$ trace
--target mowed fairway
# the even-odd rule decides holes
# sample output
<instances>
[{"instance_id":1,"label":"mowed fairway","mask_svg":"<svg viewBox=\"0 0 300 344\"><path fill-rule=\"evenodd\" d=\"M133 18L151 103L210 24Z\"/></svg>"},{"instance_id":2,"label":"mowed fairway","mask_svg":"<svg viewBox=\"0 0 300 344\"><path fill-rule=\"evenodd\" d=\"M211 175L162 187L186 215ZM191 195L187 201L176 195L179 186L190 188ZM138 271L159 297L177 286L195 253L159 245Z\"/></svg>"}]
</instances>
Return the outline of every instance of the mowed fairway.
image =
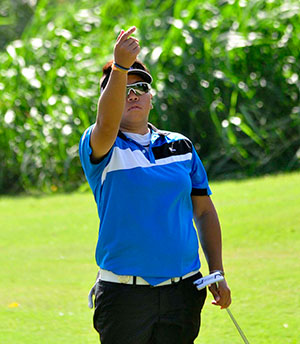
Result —
<instances>
[{"instance_id":1,"label":"mowed fairway","mask_svg":"<svg viewBox=\"0 0 300 344\"><path fill-rule=\"evenodd\" d=\"M87 295L96 275L97 269L94 260L94 252L98 230L98 220L92 193L35 197L0 197L0 344L75 344L98 343L98 337L92 326L92 312L87 305ZM233 302L231 310L242 328L251 344L273 344L300 343L300 173L233 182L211 183L213 193L212 197L218 211L223 230L224 261L228 282L232 290ZM202 316L202 328L196 343L209 344L237 344L243 342L225 310L221 310L210 304L213 297L209 294ZM203 273L208 273L203 257Z\"/></svg>"}]
</instances>

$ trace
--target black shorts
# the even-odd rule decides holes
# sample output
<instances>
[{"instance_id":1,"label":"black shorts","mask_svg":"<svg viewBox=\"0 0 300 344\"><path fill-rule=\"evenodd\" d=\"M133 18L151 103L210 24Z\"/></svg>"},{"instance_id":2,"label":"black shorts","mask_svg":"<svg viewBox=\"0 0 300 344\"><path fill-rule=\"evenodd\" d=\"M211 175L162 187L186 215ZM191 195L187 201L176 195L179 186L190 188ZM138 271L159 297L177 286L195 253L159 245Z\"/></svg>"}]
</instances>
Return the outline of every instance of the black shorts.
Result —
<instances>
[{"instance_id":1,"label":"black shorts","mask_svg":"<svg viewBox=\"0 0 300 344\"><path fill-rule=\"evenodd\" d=\"M200 327L200 315L206 296L206 289L198 291L193 283L193 281L201 277L200 273L174 284L157 287L138 285L130 285L99 281L96 286L94 322L94 326L100 335L100 340L102 344L192 344L198 335Z\"/></svg>"}]
</instances>

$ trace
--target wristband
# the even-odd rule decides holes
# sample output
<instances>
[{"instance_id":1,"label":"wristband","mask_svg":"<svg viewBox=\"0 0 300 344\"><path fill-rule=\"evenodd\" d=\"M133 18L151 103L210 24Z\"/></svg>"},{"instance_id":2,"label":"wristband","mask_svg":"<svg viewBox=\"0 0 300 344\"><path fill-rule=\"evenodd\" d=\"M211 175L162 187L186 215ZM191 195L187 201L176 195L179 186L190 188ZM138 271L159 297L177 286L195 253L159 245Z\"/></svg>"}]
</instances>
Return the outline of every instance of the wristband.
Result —
<instances>
[{"instance_id":1,"label":"wristband","mask_svg":"<svg viewBox=\"0 0 300 344\"><path fill-rule=\"evenodd\" d=\"M119 69L121 69L127 72L128 72L130 68L127 68L120 65L115 62L112 64Z\"/></svg>"},{"instance_id":2,"label":"wristband","mask_svg":"<svg viewBox=\"0 0 300 344\"><path fill-rule=\"evenodd\" d=\"M112 65L112 70L114 70L127 74L128 72L128 70L123 68L124 67L120 68L118 64L117 66L114 62Z\"/></svg>"},{"instance_id":3,"label":"wristband","mask_svg":"<svg viewBox=\"0 0 300 344\"><path fill-rule=\"evenodd\" d=\"M220 273L223 277L225 276L225 272L221 270L213 270L209 272L211 273L215 273L216 272Z\"/></svg>"}]
</instances>

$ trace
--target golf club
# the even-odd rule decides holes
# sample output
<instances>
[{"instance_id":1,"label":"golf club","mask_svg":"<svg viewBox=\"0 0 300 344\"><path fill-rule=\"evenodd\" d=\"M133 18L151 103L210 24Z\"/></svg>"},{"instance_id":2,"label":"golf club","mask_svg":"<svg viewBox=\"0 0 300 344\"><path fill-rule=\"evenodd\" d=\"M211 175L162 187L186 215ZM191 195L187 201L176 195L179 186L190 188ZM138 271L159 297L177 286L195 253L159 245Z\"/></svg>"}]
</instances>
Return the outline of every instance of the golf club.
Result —
<instances>
[{"instance_id":1,"label":"golf club","mask_svg":"<svg viewBox=\"0 0 300 344\"><path fill-rule=\"evenodd\" d=\"M242 338L245 344L250 344L242 330L235 319L233 315L229 309L230 308L226 308L226 310L234 324Z\"/></svg>"},{"instance_id":2,"label":"golf club","mask_svg":"<svg viewBox=\"0 0 300 344\"><path fill-rule=\"evenodd\" d=\"M208 285L222 281L224 279L223 275L219 272L216 272L209 275L203 277L199 279L194 282L194 283L199 291L200 290L204 288ZM245 344L250 344L242 330L238 324L230 310L227 307L226 310L234 324L242 338Z\"/></svg>"}]
</instances>

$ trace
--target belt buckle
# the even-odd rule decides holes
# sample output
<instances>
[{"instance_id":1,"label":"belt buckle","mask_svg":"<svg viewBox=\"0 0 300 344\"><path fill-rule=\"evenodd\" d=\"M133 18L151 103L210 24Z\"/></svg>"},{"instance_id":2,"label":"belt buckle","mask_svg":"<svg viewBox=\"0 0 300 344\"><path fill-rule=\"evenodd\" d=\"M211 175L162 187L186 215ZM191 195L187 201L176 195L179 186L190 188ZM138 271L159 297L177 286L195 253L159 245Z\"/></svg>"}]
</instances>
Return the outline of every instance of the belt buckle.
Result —
<instances>
[{"instance_id":1,"label":"belt buckle","mask_svg":"<svg viewBox=\"0 0 300 344\"><path fill-rule=\"evenodd\" d=\"M131 276L123 275L119 275L118 278L119 282L122 283L127 284L129 281Z\"/></svg>"},{"instance_id":2,"label":"belt buckle","mask_svg":"<svg viewBox=\"0 0 300 344\"><path fill-rule=\"evenodd\" d=\"M178 283L180 280L180 278L178 277L173 277L175 278L171 278L171 283L174 284Z\"/></svg>"}]
</instances>

